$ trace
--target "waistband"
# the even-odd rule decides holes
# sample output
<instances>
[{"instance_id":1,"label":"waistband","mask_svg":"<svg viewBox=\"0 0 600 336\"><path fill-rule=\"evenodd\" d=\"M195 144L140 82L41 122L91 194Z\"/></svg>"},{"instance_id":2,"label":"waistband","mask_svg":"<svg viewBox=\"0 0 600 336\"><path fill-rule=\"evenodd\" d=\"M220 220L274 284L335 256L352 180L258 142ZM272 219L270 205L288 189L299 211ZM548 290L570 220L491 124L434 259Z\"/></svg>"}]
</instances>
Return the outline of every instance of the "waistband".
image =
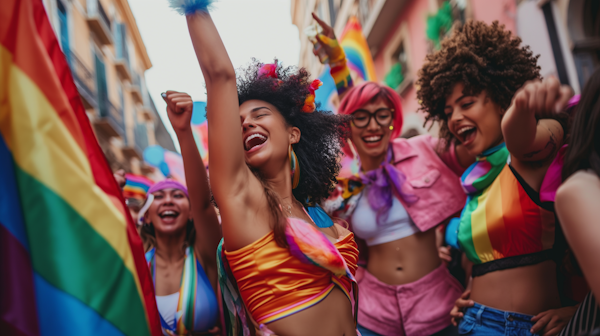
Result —
<instances>
[{"instance_id":1,"label":"waistband","mask_svg":"<svg viewBox=\"0 0 600 336\"><path fill-rule=\"evenodd\" d=\"M450 275L444 263L441 263L437 268L421 278L413 282L399 285L390 285L382 282L365 269L359 267L359 271L357 271L357 277L360 270L363 274L363 278L357 282L367 281L387 293L395 295L396 293L404 291L422 291L432 287L439 282L440 279Z\"/></svg>"},{"instance_id":2,"label":"waistband","mask_svg":"<svg viewBox=\"0 0 600 336\"><path fill-rule=\"evenodd\" d=\"M481 276L487 273L495 271L515 268L523 266L528 266L540 263L549 260L557 260L558 252L555 248L542 251L523 255L508 257L487 262L480 264L474 264L472 268L472 276L474 277Z\"/></svg>"},{"instance_id":3,"label":"waistband","mask_svg":"<svg viewBox=\"0 0 600 336\"><path fill-rule=\"evenodd\" d=\"M474 323L478 324L493 323L505 325L510 325L530 329L533 324L531 320L533 316L509 311L505 311L485 306L478 303L475 303L473 307L465 309L463 318L467 320L472 319Z\"/></svg>"}]
</instances>

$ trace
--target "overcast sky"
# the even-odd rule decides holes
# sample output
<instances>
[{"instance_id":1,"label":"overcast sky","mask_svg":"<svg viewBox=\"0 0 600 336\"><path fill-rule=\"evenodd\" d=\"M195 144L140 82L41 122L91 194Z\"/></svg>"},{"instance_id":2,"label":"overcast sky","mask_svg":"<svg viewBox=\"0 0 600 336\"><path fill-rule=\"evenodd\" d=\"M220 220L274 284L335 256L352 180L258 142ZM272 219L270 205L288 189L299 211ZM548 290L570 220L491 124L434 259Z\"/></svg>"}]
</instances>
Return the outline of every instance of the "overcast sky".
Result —
<instances>
[{"instance_id":1,"label":"overcast sky","mask_svg":"<svg viewBox=\"0 0 600 336\"><path fill-rule=\"evenodd\" d=\"M169 90L188 92L195 101L206 101L206 95L203 78L191 44L185 18L172 11L168 6L167 0L128 0L133 12L153 66L145 75L148 89L167 128L171 133L177 148L179 147L166 115L166 105L159 93ZM271 62L275 56L285 65L298 65L300 46L298 30L291 22L290 0L219 0L211 14L235 68L246 65L253 56L264 62Z\"/></svg>"}]
</instances>

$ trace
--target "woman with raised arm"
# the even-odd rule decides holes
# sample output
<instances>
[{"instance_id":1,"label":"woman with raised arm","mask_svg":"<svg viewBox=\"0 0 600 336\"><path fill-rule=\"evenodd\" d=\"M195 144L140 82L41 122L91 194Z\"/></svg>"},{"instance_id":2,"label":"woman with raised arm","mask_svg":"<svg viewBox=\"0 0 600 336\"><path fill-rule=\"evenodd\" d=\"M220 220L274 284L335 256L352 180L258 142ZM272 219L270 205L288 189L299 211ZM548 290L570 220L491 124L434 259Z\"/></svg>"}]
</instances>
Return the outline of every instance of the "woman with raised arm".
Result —
<instances>
[{"instance_id":1,"label":"woman with raised arm","mask_svg":"<svg viewBox=\"0 0 600 336\"><path fill-rule=\"evenodd\" d=\"M363 336L380 335L456 335L456 327L452 326L449 313L463 289L461 284L451 275L439 256L435 229L460 212L466 199L458 177L475 158L468 155L463 147L455 142L447 146L427 134L409 139L398 138L402 128L403 117L399 95L389 87L373 82L366 82L353 86L343 50L339 45L331 28L313 14L314 19L323 27L323 33L316 38L327 53L332 74L341 100L339 114L352 116L349 144L360 160L360 172L357 176L339 179L338 188L323 205L326 211L349 222L354 233L366 243L360 250L363 263L356 273L359 286L359 330ZM353 155L348 149L345 155Z\"/></svg>"},{"instance_id":2,"label":"woman with raised arm","mask_svg":"<svg viewBox=\"0 0 600 336\"><path fill-rule=\"evenodd\" d=\"M316 204L325 198L333 188L339 167L337 159L341 149L341 139L347 129L347 121L343 117L316 111L313 94L321 82L309 80L309 75L304 69L282 68L278 63L262 64L255 61L241 73L236 88L236 74L214 24L206 9L206 1L171 1L171 5L186 15L190 34L206 84L209 139L211 188L221 213L224 242L217 254L223 259L219 267L219 275L226 314L227 335L246 335L248 322L256 322L263 334L292 335L356 335L351 293L356 294L354 276L358 252L352 233L333 222Z\"/></svg>"},{"instance_id":3,"label":"woman with raised arm","mask_svg":"<svg viewBox=\"0 0 600 336\"><path fill-rule=\"evenodd\" d=\"M560 283L557 279L558 267L566 249L553 210L552 190L560 184L560 169L549 170L562 146L565 132L562 110L573 93L568 87L562 86L553 76L541 82L536 58L528 48L521 45L521 40L496 22L490 25L475 20L458 27L443 41L440 50L428 56L419 74L417 96L428 119L441 122L441 135L450 141L458 141L478 160L463 173L462 184L469 196L460 219L448 225L448 240L463 250L473 265L469 307L463 312L453 309L453 317L460 320L459 333L469 335L527 335L532 334L553 335L560 331L575 310L571 307L561 308Z\"/></svg>"},{"instance_id":4,"label":"woman with raised arm","mask_svg":"<svg viewBox=\"0 0 600 336\"><path fill-rule=\"evenodd\" d=\"M577 335L583 331L590 331L600 326L600 310L597 299L600 295L600 227L600 161L600 70L596 70L588 81L574 110L575 114L567 151L565 156L562 174L564 182L557 191L556 200L556 210L566 237L592 290L582 303L572 319L560 335L565 336Z\"/></svg>"},{"instance_id":5,"label":"woman with raised arm","mask_svg":"<svg viewBox=\"0 0 600 336\"><path fill-rule=\"evenodd\" d=\"M179 182L172 180L160 181L148 190L146 202L139 215L139 220L142 224L141 231L142 238L149 247L146 257L154 281L157 303L164 335L219 335L218 320L219 308L215 293L217 286L217 272L216 251L221 235L219 224L215 210L212 204L206 171L201 157L195 144L190 124L193 102L190 96L184 93L170 91L162 95L167 103L167 113L179 140L184 163L185 175L189 190Z\"/></svg>"}]
</instances>

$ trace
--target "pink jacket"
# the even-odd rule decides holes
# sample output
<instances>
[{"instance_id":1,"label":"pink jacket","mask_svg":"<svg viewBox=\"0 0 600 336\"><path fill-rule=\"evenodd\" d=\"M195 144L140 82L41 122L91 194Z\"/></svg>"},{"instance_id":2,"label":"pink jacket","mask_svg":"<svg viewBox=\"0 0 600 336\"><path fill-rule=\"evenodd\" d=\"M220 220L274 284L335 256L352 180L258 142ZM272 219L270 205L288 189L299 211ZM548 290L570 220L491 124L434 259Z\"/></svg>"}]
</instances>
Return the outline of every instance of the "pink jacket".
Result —
<instances>
[{"instance_id":1,"label":"pink jacket","mask_svg":"<svg viewBox=\"0 0 600 336\"><path fill-rule=\"evenodd\" d=\"M453 215L461 211L465 204L466 196L462 188L459 177L464 170L457 161L454 148L440 154L444 144L439 144L440 140L429 135L422 135L408 139L400 138L392 140L395 167L406 175L406 182L403 187L403 191L417 196L418 200L412 204L406 203L402 198L400 200L417 227L423 232L435 227ZM349 220L364 187L359 179L340 179L337 188L322 206L331 216Z\"/></svg>"}]
</instances>

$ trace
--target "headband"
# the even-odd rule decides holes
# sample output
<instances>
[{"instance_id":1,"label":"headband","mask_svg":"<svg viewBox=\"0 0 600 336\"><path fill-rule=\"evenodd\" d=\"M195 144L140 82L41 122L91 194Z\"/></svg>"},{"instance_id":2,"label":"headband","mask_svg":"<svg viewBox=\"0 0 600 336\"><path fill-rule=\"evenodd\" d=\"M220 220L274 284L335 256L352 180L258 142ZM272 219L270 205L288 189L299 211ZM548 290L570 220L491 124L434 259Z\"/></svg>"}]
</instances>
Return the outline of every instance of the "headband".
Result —
<instances>
[{"instance_id":1,"label":"headband","mask_svg":"<svg viewBox=\"0 0 600 336\"><path fill-rule=\"evenodd\" d=\"M148 190L147 195L146 201L144 205L140 210L138 216L138 226L143 225L144 217L145 214L148 210L152 203L154 199L153 193L159 191L166 189L176 189L181 190L189 199L188 191L186 187L182 184L174 180L168 179L159 182L155 184Z\"/></svg>"}]
</instances>

